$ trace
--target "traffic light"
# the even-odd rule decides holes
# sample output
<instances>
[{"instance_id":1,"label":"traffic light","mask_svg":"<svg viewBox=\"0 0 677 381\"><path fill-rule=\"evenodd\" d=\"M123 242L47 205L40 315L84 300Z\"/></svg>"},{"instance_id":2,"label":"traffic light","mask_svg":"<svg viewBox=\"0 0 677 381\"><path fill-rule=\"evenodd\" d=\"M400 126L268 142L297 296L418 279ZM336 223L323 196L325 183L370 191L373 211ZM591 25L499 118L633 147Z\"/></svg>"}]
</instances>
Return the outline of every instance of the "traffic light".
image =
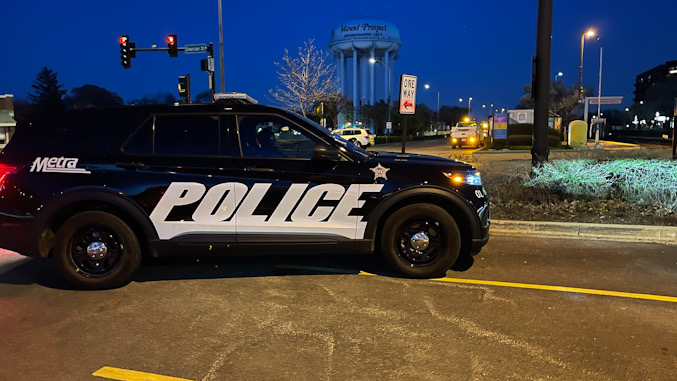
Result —
<instances>
[{"instance_id":1,"label":"traffic light","mask_svg":"<svg viewBox=\"0 0 677 381\"><path fill-rule=\"evenodd\" d=\"M132 52L130 48L132 44L129 41L129 35L124 35L119 38L120 46L121 60L121 64L124 69L131 69L131 64Z\"/></svg>"},{"instance_id":2,"label":"traffic light","mask_svg":"<svg viewBox=\"0 0 677 381\"><path fill-rule=\"evenodd\" d=\"M169 34L167 38L167 43L169 55L171 57L177 57L178 53L177 36L176 34Z\"/></svg>"},{"instance_id":3,"label":"traffic light","mask_svg":"<svg viewBox=\"0 0 677 381\"><path fill-rule=\"evenodd\" d=\"M181 99L178 101L183 101L183 103L191 103L190 88L190 74L188 73L184 76L179 76L178 83L179 95Z\"/></svg>"}]
</instances>

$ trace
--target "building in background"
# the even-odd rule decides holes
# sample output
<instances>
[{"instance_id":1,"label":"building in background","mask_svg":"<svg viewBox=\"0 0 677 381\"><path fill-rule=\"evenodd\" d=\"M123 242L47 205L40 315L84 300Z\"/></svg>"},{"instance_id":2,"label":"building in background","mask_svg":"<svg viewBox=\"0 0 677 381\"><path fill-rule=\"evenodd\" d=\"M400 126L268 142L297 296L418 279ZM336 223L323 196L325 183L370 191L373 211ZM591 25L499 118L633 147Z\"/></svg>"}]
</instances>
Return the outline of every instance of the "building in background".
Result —
<instances>
[{"instance_id":1,"label":"building in background","mask_svg":"<svg viewBox=\"0 0 677 381\"><path fill-rule=\"evenodd\" d=\"M677 77L677 60L673 60L661 65L655 67L636 76L634 95L635 93L634 103L644 102L646 99L646 93L654 84L666 82L670 78Z\"/></svg>"},{"instance_id":2,"label":"building in background","mask_svg":"<svg viewBox=\"0 0 677 381\"><path fill-rule=\"evenodd\" d=\"M356 19L341 24L333 30L329 46L337 66L340 91L353 101L356 119L361 105L365 104L372 105L380 99L392 101L392 77L393 61L398 59L398 52L401 45L399 30L393 23L372 19ZM377 82L383 84L382 90L376 92ZM377 77L381 78L378 82Z\"/></svg>"},{"instance_id":3,"label":"building in background","mask_svg":"<svg viewBox=\"0 0 677 381\"><path fill-rule=\"evenodd\" d=\"M14 117L14 112L13 95L9 94L0 95L0 151L4 148L11 138L15 130L16 124Z\"/></svg>"}]
</instances>

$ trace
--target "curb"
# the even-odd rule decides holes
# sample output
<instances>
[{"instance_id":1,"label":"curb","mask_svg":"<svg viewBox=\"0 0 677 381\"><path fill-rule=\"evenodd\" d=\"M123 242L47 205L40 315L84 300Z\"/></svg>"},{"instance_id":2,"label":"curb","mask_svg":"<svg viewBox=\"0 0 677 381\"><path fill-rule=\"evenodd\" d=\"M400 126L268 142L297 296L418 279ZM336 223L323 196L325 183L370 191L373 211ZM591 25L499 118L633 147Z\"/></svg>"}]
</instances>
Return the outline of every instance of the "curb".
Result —
<instances>
[{"instance_id":1,"label":"curb","mask_svg":"<svg viewBox=\"0 0 677 381\"><path fill-rule=\"evenodd\" d=\"M514 235L537 234L543 237L578 239L624 242L635 242L658 243L670 245L677 245L677 227L665 226L632 225L610 224L578 223L500 220L492 220L490 230L491 234L504 235Z\"/></svg>"}]
</instances>

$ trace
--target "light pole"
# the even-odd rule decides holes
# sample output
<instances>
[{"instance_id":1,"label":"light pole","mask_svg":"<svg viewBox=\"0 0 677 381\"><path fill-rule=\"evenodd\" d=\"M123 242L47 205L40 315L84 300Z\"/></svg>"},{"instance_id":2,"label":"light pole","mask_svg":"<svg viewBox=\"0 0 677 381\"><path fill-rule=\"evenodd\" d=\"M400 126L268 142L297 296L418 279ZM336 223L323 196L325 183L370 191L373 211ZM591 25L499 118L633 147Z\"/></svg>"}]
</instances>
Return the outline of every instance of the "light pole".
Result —
<instances>
[{"instance_id":1,"label":"light pole","mask_svg":"<svg viewBox=\"0 0 677 381\"><path fill-rule=\"evenodd\" d=\"M595 36L595 30L589 29L581 34L580 54L579 73L578 90L579 88L577 107L576 113L579 114L580 108L580 102L582 98L583 90L582 80L583 58L584 46L586 37L591 37Z\"/></svg>"},{"instance_id":2,"label":"light pole","mask_svg":"<svg viewBox=\"0 0 677 381\"><path fill-rule=\"evenodd\" d=\"M381 64L388 69L388 98L387 102L388 102L387 106L388 112L388 118L387 122L391 122L391 88L392 80L391 82L392 70L392 66L391 68L392 63L393 62L389 61L389 65L384 64L381 60L372 57L368 60L372 64L378 63L377 62Z\"/></svg>"},{"instance_id":3,"label":"light pole","mask_svg":"<svg viewBox=\"0 0 677 381\"><path fill-rule=\"evenodd\" d=\"M563 76L563 72L559 72L555 75L554 80L554 82L557 82L558 78L558 77L562 77Z\"/></svg>"},{"instance_id":4,"label":"light pole","mask_svg":"<svg viewBox=\"0 0 677 381\"><path fill-rule=\"evenodd\" d=\"M436 129L439 129L439 119L440 101L440 92L438 88L437 93L437 100L436 119ZM429 89L430 88L430 84L426 84L424 85L425 89Z\"/></svg>"},{"instance_id":5,"label":"light pole","mask_svg":"<svg viewBox=\"0 0 677 381\"><path fill-rule=\"evenodd\" d=\"M470 117L471 107L471 102L473 98L471 97L469 97L468 102L468 117Z\"/></svg>"}]
</instances>

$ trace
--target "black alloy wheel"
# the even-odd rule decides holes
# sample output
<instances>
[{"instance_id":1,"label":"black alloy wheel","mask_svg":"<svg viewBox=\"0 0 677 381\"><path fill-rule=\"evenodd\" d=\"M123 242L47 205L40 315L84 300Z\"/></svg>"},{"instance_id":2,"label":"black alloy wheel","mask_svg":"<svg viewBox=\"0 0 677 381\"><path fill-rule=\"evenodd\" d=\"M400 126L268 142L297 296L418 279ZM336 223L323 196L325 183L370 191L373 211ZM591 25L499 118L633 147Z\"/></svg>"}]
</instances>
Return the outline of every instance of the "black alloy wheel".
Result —
<instances>
[{"instance_id":1,"label":"black alloy wheel","mask_svg":"<svg viewBox=\"0 0 677 381\"><path fill-rule=\"evenodd\" d=\"M386 261L396 270L408 277L423 278L442 276L458 258L461 242L459 229L454 219L442 208L432 204L420 203L406 206L396 211L386 220L381 235L381 251Z\"/></svg>"},{"instance_id":2,"label":"black alloy wheel","mask_svg":"<svg viewBox=\"0 0 677 381\"><path fill-rule=\"evenodd\" d=\"M141 258L141 250L137 237L128 225L118 217L108 213L97 211L90 211L77 214L66 221L58 230L55 238L54 253L57 266L67 280L79 288L90 289L102 289L118 287L128 282L133 272L139 267Z\"/></svg>"}]
</instances>

